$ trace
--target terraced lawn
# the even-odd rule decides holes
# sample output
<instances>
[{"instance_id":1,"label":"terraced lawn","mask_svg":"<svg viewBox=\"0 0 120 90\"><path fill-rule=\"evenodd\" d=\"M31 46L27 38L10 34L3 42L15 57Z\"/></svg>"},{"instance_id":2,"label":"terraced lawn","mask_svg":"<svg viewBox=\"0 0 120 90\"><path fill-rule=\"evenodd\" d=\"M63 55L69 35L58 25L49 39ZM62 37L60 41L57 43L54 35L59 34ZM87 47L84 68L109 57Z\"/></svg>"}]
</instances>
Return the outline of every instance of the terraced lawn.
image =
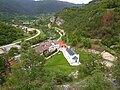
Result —
<instances>
[{"instance_id":1,"label":"terraced lawn","mask_svg":"<svg viewBox=\"0 0 120 90\"><path fill-rule=\"evenodd\" d=\"M66 59L64 57L62 53L60 51L59 53L48 60L45 65L45 69L46 69L52 72L57 72L58 71L63 72L68 74L72 72L73 71L77 70L79 67L80 66L74 67L76 66L70 66ZM89 59L89 58L91 54L83 51L77 50L77 54L78 52L80 56L80 62L85 62L83 61Z\"/></svg>"},{"instance_id":2,"label":"terraced lawn","mask_svg":"<svg viewBox=\"0 0 120 90\"><path fill-rule=\"evenodd\" d=\"M79 50L75 51L80 55L80 61L82 64L85 60L89 60L92 54L93 57L93 55L96 56L96 54L91 53Z\"/></svg>"}]
</instances>

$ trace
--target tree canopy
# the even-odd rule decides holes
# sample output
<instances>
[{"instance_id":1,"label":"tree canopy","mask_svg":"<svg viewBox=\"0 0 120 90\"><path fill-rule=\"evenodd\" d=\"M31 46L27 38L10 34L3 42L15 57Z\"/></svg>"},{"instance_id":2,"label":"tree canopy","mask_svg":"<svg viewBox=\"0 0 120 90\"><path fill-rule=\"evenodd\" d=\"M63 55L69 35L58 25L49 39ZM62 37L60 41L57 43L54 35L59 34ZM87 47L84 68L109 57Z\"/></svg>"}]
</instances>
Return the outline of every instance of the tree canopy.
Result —
<instances>
[{"instance_id":1,"label":"tree canopy","mask_svg":"<svg viewBox=\"0 0 120 90\"><path fill-rule=\"evenodd\" d=\"M14 41L23 37L24 35L23 36L23 31L12 26L8 25L7 25L4 23L0 22L0 46L12 43Z\"/></svg>"}]
</instances>

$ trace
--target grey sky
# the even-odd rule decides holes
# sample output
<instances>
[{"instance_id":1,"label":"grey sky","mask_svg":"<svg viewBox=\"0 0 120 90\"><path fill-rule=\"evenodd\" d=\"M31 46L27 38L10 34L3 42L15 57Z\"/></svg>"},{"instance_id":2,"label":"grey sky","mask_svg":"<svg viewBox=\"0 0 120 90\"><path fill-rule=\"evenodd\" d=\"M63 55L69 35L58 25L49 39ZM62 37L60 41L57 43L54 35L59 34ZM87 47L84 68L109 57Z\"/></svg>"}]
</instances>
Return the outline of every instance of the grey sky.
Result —
<instances>
[{"instance_id":1,"label":"grey sky","mask_svg":"<svg viewBox=\"0 0 120 90\"><path fill-rule=\"evenodd\" d=\"M91 1L93 0L58 0L61 1L65 1L77 4L82 4L82 3L86 4L90 2Z\"/></svg>"},{"instance_id":2,"label":"grey sky","mask_svg":"<svg viewBox=\"0 0 120 90\"><path fill-rule=\"evenodd\" d=\"M66 1L66 2L75 3L75 4L81 4L83 3L86 4L93 0L59 0L59 1ZM34 1L40 1L40 0L34 0ZM41 1L42 1L42 0Z\"/></svg>"}]
</instances>

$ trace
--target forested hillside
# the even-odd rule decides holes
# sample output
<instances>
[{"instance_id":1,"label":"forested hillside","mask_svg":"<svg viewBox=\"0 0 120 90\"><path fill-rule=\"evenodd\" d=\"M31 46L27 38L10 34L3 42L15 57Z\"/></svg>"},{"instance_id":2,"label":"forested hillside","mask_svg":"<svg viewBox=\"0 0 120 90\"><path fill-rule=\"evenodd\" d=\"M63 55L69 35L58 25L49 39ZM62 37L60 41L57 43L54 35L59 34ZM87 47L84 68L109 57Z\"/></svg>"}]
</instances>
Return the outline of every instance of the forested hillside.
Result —
<instances>
[{"instance_id":1,"label":"forested hillside","mask_svg":"<svg viewBox=\"0 0 120 90\"><path fill-rule=\"evenodd\" d=\"M0 0L0 12L16 13L21 14L27 14L34 15L44 13L49 13L56 12L64 8L65 7L76 6L80 6L75 4L64 2L63 2L56 0L44 0L40 1L26 0Z\"/></svg>"},{"instance_id":2,"label":"forested hillside","mask_svg":"<svg viewBox=\"0 0 120 90\"><path fill-rule=\"evenodd\" d=\"M103 44L107 45L109 48L112 44L113 45L119 44L120 38L120 5L120 1L118 0L93 0L93 1L89 3L89 4L82 7L78 7L66 8L57 13L56 16L63 18L65 21L65 23L60 27L63 28L68 35L66 39L69 40L67 41L75 44L80 43L81 43L81 39L82 37L94 39L101 39Z\"/></svg>"},{"instance_id":3,"label":"forested hillside","mask_svg":"<svg viewBox=\"0 0 120 90\"><path fill-rule=\"evenodd\" d=\"M16 28L9 25L7 25L4 23L0 22L0 46L8 44L13 42L14 41L23 37L23 32L20 30Z\"/></svg>"}]
</instances>

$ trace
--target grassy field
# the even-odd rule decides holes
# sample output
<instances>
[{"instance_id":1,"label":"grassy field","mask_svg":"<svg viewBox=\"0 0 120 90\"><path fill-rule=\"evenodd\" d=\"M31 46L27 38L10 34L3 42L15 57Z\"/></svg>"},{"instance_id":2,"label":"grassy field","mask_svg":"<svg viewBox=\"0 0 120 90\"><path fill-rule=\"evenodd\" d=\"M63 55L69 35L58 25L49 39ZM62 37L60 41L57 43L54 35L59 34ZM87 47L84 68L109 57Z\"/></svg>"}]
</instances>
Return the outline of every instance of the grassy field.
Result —
<instances>
[{"instance_id":1,"label":"grassy field","mask_svg":"<svg viewBox=\"0 0 120 90\"><path fill-rule=\"evenodd\" d=\"M46 69L52 72L57 72L58 71L63 72L67 74L71 73L71 72L76 70L80 67L79 66L75 67L76 66L70 66L66 59L64 57L62 53L60 51L59 53L48 60L45 65L45 69ZM89 59L89 58L91 54L83 51L78 50L77 53L79 53L80 57L80 62L85 62L83 61Z\"/></svg>"},{"instance_id":2,"label":"grassy field","mask_svg":"<svg viewBox=\"0 0 120 90\"><path fill-rule=\"evenodd\" d=\"M88 52L87 52L79 50L75 51L78 53L80 58L80 61L82 64L85 60L89 60L90 57L94 55L96 55Z\"/></svg>"}]
</instances>

